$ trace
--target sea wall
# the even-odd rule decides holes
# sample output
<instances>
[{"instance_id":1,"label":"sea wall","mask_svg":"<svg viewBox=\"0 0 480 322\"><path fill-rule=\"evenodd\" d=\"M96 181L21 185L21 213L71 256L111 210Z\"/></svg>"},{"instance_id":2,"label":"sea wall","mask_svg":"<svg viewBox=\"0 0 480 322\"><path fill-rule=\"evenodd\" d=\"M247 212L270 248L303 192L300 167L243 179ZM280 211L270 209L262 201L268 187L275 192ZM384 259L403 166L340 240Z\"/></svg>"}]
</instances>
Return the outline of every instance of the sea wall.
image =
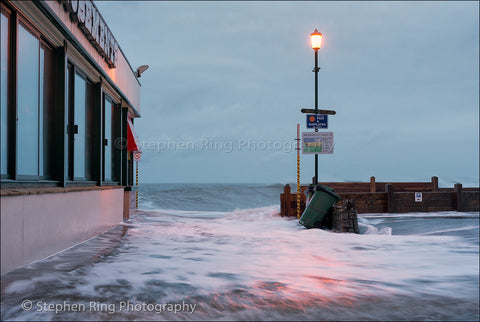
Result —
<instances>
[{"instance_id":1,"label":"sea wall","mask_svg":"<svg viewBox=\"0 0 480 322\"><path fill-rule=\"evenodd\" d=\"M342 198L342 200L351 199L355 200L356 204L356 209L358 213L395 213L418 212L461 211L465 212L470 211L480 211L480 188L465 188L459 183L455 184L453 188L438 188L438 177L432 177L431 182L376 182L373 176L369 182L324 182L320 184L333 188L334 192ZM290 186L286 185L280 197L281 211L281 216L297 216L297 197L296 192L291 192ZM300 199L300 210L302 214L305 207L305 196L304 192L307 187L302 185Z\"/></svg>"}]
</instances>

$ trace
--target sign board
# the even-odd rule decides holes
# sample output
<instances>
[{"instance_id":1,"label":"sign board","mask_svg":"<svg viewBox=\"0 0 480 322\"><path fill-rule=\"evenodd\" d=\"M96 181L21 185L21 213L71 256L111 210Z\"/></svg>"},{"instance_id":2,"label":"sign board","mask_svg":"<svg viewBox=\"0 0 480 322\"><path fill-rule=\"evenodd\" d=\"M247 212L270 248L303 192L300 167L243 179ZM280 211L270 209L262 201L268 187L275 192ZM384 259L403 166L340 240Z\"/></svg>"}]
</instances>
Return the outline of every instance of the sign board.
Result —
<instances>
[{"instance_id":1,"label":"sign board","mask_svg":"<svg viewBox=\"0 0 480 322\"><path fill-rule=\"evenodd\" d=\"M320 114L307 114L306 117L306 126L307 128L320 129L328 129L328 115Z\"/></svg>"},{"instance_id":2,"label":"sign board","mask_svg":"<svg viewBox=\"0 0 480 322\"><path fill-rule=\"evenodd\" d=\"M135 152L133 156L134 156L134 160L136 161L140 161L141 159L141 153Z\"/></svg>"},{"instance_id":3,"label":"sign board","mask_svg":"<svg viewBox=\"0 0 480 322\"><path fill-rule=\"evenodd\" d=\"M302 132L302 154L333 154L334 148L334 139L333 132Z\"/></svg>"},{"instance_id":4,"label":"sign board","mask_svg":"<svg viewBox=\"0 0 480 322\"><path fill-rule=\"evenodd\" d=\"M319 109L307 108L302 108L301 111L303 113L318 114L322 114L335 115L336 113L336 111L332 110Z\"/></svg>"},{"instance_id":5,"label":"sign board","mask_svg":"<svg viewBox=\"0 0 480 322\"><path fill-rule=\"evenodd\" d=\"M415 192L415 202L422 202L422 192Z\"/></svg>"}]
</instances>

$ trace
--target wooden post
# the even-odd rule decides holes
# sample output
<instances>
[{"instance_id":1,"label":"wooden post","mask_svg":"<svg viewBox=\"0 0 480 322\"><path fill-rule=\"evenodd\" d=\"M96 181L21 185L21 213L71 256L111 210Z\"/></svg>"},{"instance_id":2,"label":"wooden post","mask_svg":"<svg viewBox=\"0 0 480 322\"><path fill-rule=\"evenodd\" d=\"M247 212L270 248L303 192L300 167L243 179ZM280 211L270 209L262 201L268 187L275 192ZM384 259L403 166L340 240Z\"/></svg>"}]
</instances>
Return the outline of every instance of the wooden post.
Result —
<instances>
[{"instance_id":1,"label":"wooden post","mask_svg":"<svg viewBox=\"0 0 480 322\"><path fill-rule=\"evenodd\" d=\"M280 214L283 218L285 211L285 200L284 202L285 196L284 198L285 194L283 193L281 193L280 196ZM284 186L284 190L285 192L285 188Z\"/></svg>"},{"instance_id":2,"label":"wooden post","mask_svg":"<svg viewBox=\"0 0 480 322\"><path fill-rule=\"evenodd\" d=\"M290 216L291 208L291 191L289 183L284 186L284 192L285 193L281 194L281 216Z\"/></svg>"},{"instance_id":3,"label":"wooden post","mask_svg":"<svg viewBox=\"0 0 480 322\"><path fill-rule=\"evenodd\" d=\"M385 191L387 194L387 211L388 213L392 213L394 209L393 204L393 185L391 184L386 184L385 187Z\"/></svg>"},{"instance_id":4,"label":"wooden post","mask_svg":"<svg viewBox=\"0 0 480 322\"><path fill-rule=\"evenodd\" d=\"M462 193L463 187L461 183L456 183L454 186L454 190L456 193L456 210L459 212L463 211L462 198Z\"/></svg>"},{"instance_id":5,"label":"wooden post","mask_svg":"<svg viewBox=\"0 0 480 322\"><path fill-rule=\"evenodd\" d=\"M376 192L376 187L375 178L373 175L370 179L370 192L372 193Z\"/></svg>"},{"instance_id":6,"label":"wooden post","mask_svg":"<svg viewBox=\"0 0 480 322\"><path fill-rule=\"evenodd\" d=\"M438 191L438 177L434 176L431 179L431 187L432 185L431 189L433 193L434 192Z\"/></svg>"},{"instance_id":7,"label":"wooden post","mask_svg":"<svg viewBox=\"0 0 480 322\"><path fill-rule=\"evenodd\" d=\"M128 219L130 218L129 214L130 206L130 191L124 191L124 205L123 210L124 208L123 217L124 219Z\"/></svg>"}]
</instances>

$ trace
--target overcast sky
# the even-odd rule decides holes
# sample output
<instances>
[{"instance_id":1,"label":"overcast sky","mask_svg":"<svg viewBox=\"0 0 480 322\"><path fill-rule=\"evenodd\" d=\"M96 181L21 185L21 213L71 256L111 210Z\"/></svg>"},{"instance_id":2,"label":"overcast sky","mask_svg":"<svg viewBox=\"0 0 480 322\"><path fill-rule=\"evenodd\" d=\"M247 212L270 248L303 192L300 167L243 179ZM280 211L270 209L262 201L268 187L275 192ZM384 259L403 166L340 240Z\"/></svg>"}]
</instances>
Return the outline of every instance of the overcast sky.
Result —
<instances>
[{"instance_id":1,"label":"overcast sky","mask_svg":"<svg viewBox=\"0 0 480 322\"><path fill-rule=\"evenodd\" d=\"M296 182L296 123L305 131L305 117L300 108L314 108L314 51L310 48L309 35L316 27L323 35L323 43L319 53L319 108L334 109L338 114L329 118L329 130L335 133L335 154L319 156L319 181L368 181L371 175L379 181L430 181L431 176L439 176L440 186L451 186L456 182L479 186L479 5L478 1L464 2L351 2L220 2L96 1L97 5L133 68L147 63L150 67L140 78L142 86L141 118L134 123L144 151L139 165L141 182L240 182L283 183ZM301 183L309 183L314 173L314 156L301 154Z\"/></svg>"}]
</instances>

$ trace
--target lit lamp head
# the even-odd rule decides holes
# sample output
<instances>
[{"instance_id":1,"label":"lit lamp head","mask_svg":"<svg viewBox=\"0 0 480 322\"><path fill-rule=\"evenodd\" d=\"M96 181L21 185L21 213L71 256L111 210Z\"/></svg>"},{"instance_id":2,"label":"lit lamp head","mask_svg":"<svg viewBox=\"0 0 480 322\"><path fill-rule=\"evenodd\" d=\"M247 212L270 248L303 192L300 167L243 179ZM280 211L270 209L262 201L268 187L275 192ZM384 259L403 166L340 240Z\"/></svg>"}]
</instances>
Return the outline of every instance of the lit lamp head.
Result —
<instances>
[{"instance_id":1,"label":"lit lamp head","mask_svg":"<svg viewBox=\"0 0 480 322\"><path fill-rule=\"evenodd\" d=\"M316 51L321 48L322 36L322 35L316 28L313 33L310 35L312 48L313 49Z\"/></svg>"}]
</instances>

